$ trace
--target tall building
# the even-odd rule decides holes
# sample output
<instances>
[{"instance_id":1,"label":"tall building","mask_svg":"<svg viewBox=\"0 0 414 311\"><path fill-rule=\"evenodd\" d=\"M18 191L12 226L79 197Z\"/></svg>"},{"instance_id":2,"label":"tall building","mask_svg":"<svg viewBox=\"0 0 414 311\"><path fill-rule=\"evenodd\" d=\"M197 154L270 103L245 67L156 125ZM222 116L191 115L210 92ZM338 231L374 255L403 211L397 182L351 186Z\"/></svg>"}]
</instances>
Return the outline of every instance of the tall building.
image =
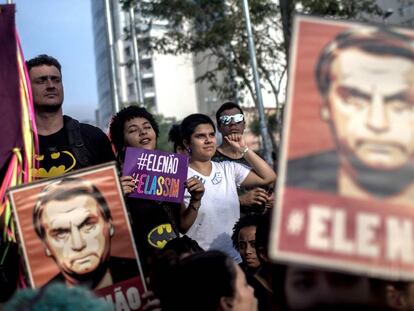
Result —
<instances>
[{"instance_id":1,"label":"tall building","mask_svg":"<svg viewBox=\"0 0 414 311\"><path fill-rule=\"evenodd\" d=\"M192 55L164 55L156 54L150 55L144 52L145 39L139 30L135 36L137 47L133 43L132 38L131 17L135 20L136 29L145 28L147 22L139 13L139 7L132 15L127 11L123 11L118 0L91 0L93 20L93 25L99 106L97 113L97 123L103 129L107 128L111 117L116 111L124 106L143 102L146 107L150 107L153 112L161 114L165 117L179 120L190 114L198 111L197 87ZM165 24L159 22L152 25L151 31L144 36L160 36L166 28Z\"/></svg>"}]
</instances>

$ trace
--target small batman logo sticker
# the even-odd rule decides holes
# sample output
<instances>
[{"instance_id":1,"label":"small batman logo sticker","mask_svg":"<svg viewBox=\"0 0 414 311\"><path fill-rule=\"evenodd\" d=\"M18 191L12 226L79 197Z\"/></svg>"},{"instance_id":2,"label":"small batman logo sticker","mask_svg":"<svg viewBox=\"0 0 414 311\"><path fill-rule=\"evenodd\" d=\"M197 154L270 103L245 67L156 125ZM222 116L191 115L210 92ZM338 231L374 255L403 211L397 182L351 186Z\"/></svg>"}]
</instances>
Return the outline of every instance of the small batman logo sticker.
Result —
<instances>
[{"instance_id":1,"label":"small batman logo sticker","mask_svg":"<svg viewBox=\"0 0 414 311\"><path fill-rule=\"evenodd\" d=\"M171 224L167 223L158 226L154 228L149 232L148 237L148 243L152 246L156 248L161 249L167 244L167 242L177 237L177 236L173 230Z\"/></svg>"}]
</instances>

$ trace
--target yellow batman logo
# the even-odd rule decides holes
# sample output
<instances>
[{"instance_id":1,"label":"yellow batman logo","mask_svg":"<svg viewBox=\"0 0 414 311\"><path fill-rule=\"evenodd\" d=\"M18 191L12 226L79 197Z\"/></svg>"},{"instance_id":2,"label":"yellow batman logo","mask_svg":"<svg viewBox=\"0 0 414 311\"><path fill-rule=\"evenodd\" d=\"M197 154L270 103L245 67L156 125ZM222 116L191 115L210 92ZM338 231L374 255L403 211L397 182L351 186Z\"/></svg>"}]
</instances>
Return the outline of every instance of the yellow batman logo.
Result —
<instances>
[{"instance_id":1,"label":"yellow batman logo","mask_svg":"<svg viewBox=\"0 0 414 311\"><path fill-rule=\"evenodd\" d=\"M164 248L168 241L169 241L177 237L177 236L173 230L171 224L167 223L158 226L152 229L148 234L148 243L152 246L156 248L160 249Z\"/></svg>"},{"instance_id":2,"label":"yellow batman logo","mask_svg":"<svg viewBox=\"0 0 414 311\"><path fill-rule=\"evenodd\" d=\"M38 160L41 166L37 169L32 167L32 176L39 179L42 178L47 178L59 176L64 174L70 171L74 168L76 164L76 160L74 156L68 151L62 151L60 152L54 152L49 154L51 161L52 165L48 168L44 167L42 161L46 160L45 159L45 155L40 155L36 156L36 160Z\"/></svg>"}]
</instances>

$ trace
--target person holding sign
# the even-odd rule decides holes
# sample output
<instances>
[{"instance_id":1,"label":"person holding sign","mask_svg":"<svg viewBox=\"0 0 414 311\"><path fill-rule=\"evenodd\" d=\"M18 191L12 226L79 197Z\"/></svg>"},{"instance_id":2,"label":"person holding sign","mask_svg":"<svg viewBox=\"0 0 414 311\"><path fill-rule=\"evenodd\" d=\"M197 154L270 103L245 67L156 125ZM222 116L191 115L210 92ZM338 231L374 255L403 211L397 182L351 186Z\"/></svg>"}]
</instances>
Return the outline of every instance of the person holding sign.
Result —
<instances>
[{"instance_id":1,"label":"person holding sign","mask_svg":"<svg viewBox=\"0 0 414 311\"><path fill-rule=\"evenodd\" d=\"M374 27L368 28L357 28L341 33L322 50L316 68L316 81L322 100L320 116L330 127L337 149L329 152L312 155L289 161L287 185L291 186L333 192L346 196L363 199L375 198L384 200L388 203L410 204L414 203L414 113L412 108L414 103L414 47L412 39L402 34Z\"/></svg>"},{"instance_id":2,"label":"person holding sign","mask_svg":"<svg viewBox=\"0 0 414 311\"><path fill-rule=\"evenodd\" d=\"M241 261L239 253L233 247L231 238L233 226L240 217L240 211L237 186L256 186L267 185L276 181L276 175L270 166L256 154L248 148L242 135L238 134L230 134L224 138L233 149L246 159L252 170L241 164L231 161L215 162L211 160L216 151L215 125L208 116L201 114L193 114L186 117L181 124L181 132L184 144L190 155L188 177L195 177L204 184L205 192L201 200L201 204L194 205L190 198L191 194L187 193L185 201L187 207L181 213L189 215L189 222L181 223L181 230L198 242L203 249L216 249L224 252L233 258L239 263Z\"/></svg>"},{"instance_id":3,"label":"person holding sign","mask_svg":"<svg viewBox=\"0 0 414 311\"><path fill-rule=\"evenodd\" d=\"M41 240L45 249L45 253L54 260L59 269L60 273L50 280L48 284L58 281L63 282L68 286L83 285L93 289L100 289L129 279L135 276L139 276L138 265L135 259L115 257L110 256L111 238L116 233L112 221L111 212L105 198L96 186L86 180L68 177L49 184L43 189L38 198L33 213L33 224L36 233Z\"/></svg>"},{"instance_id":4,"label":"person holding sign","mask_svg":"<svg viewBox=\"0 0 414 311\"><path fill-rule=\"evenodd\" d=\"M179 236L181 223L187 223L190 216L186 214L179 214L182 208L180 203L167 202L127 197L127 203L132 221L132 225L135 240L143 260L144 270L148 268L148 264L155 251L163 248L167 242ZM136 106L129 106L118 112L113 118L110 127L110 136L116 150L119 164L122 165L124 161L126 147L134 147L149 150L155 150L159 133L159 128L157 123L152 114L144 108ZM201 182L195 178L191 178L186 181L187 189L192 193L192 204L199 206L201 197L204 192L204 188ZM132 176L121 176L121 183L126 196L134 191L136 184Z\"/></svg>"}]
</instances>

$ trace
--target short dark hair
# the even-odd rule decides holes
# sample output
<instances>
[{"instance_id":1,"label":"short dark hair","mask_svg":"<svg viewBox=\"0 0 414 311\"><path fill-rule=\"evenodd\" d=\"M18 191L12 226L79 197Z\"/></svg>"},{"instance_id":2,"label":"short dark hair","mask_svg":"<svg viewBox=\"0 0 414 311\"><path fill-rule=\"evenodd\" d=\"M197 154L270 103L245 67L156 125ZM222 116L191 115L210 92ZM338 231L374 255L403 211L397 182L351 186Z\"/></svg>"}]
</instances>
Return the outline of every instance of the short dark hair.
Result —
<instances>
[{"instance_id":1,"label":"short dark hair","mask_svg":"<svg viewBox=\"0 0 414 311\"><path fill-rule=\"evenodd\" d=\"M185 140L190 143L191 136L194 132L197 126L201 124L210 124L213 128L214 132L216 132L216 129L214 123L209 116L203 114L195 113L197 114L192 114L186 117L182 122L180 127L180 131L182 136L183 141Z\"/></svg>"},{"instance_id":2,"label":"short dark hair","mask_svg":"<svg viewBox=\"0 0 414 311\"><path fill-rule=\"evenodd\" d=\"M167 243L163 249L164 251L171 250L175 251L178 255L182 255L187 253L191 253L202 252L204 251L199 245L196 241L185 235L181 237L177 237L167 242Z\"/></svg>"},{"instance_id":3,"label":"short dark hair","mask_svg":"<svg viewBox=\"0 0 414 311\"><path fill-rule=\"evenodd\" d=\"M143 118L149 121L156 134L157 139L159 135L159 127L153 115L144 108L133 105L122 109L116 114L112 118L109 129L110 138L114 146L119 160L123 160L125 143L124 142L124 126L126 122L132 119L137 118Z\"/></svg>"},{"instance_id":4,"label":"short dark hair","mask_svg":"<svg viewBox=\"0 0 414 311\"><path fill-rule=\"evenodd\" d=\"M223 111L228 110L235 108L239 110L241 114L245 114L244 113L240 106L237 104L233 102L229 101L222 104L219 108L216 113L216 118L217 126L221 125L219 120L221 115Z\"/></svg>"},{"instance_id":5,"label":"short dark hair","mask_svg":"<svg viewBox=\"0 0 414 311\"><path fill-rule=\"evenodd\" d=\"M411 39L407 36L384 28L374 27L368 31L366 28L358 28L345 31L336 36L334 40L327 44L321 53L315 70L317 84L320 94L326 95L330 87L331 79L331 66L333 62L342 50L353 48L372 54L382 56L386 55L405 58L414 61L414 46Z\"/></svg>"},{"instance_id":6,"label":"short dark hair","mask_svg":"<svg viewBox=\"0 0 414 311\"><path fill-rule=\"evenodd\" d=\"M50 66L55 66L59 71L61 75L61 65L58 60L53 57L46 54L41 54L27 61L26 60L26 64L28 72L34 67L45 65Z\"/></svg>"},{"instance_id":7,"label":"short dark hair","mask_svg":"<svg viewBox=\"0 0 414 311\"><path fill-rule=\"evenodd\" d=\"M177 151L177 147L182 147L180 148L185 149L185 147L183 143L183 140L181 135L180 124L173 124L170 129L168 133L168 141L173 143L173 149L175 153Z\"/></svg>"},{"instance_id":8,"label":"short dark hair","mask_svg":"<svg viewBox=\"0 0 414 311\"><path fill-rule=\"evenodd\" d=\"M254 214L250 214L252 215L246 215L240 218L235 224L233 228L232 241L233 245L236 250L239 250L239 239L238 237L241 229L252 226L257 227L260 221L260 215Z\"/></svg>"},{"instance_id":9,"label":"short dark hair","mask_svg":"<svg viewBox=\"0 0 414 311\"><path fill-rule=\"evenodd\" d=\"M108 204L99 189L89 181L84 179L71 177L67 177L49 184L43 189L39 195L33 210L33 222L34 228L39 238L43 240L45 232L40 220L45 206L48 202L55 200L56 201L64 201L77 196L86 195L91 197L97 201L102 215L107 222L112 219L111 213Z\"/></svg>"},{"instance_id":10,"label":"short dark hair","mask_svg":"<svg viewBox=\"0 0 414 311\"><path fill-rule=\"evenodd\" d=\"M235 293L236 271L235 264L231 258L219 251L211 251L195 253L183 258L181 258L176 254L170 250L161 257L154 266L152 277L152 283L155 294L161 301L161 306L163 310L178 310L187 311L198 310L202 311L217 310L221 297L234 297Z\"/></svg>"}]
</instances>

